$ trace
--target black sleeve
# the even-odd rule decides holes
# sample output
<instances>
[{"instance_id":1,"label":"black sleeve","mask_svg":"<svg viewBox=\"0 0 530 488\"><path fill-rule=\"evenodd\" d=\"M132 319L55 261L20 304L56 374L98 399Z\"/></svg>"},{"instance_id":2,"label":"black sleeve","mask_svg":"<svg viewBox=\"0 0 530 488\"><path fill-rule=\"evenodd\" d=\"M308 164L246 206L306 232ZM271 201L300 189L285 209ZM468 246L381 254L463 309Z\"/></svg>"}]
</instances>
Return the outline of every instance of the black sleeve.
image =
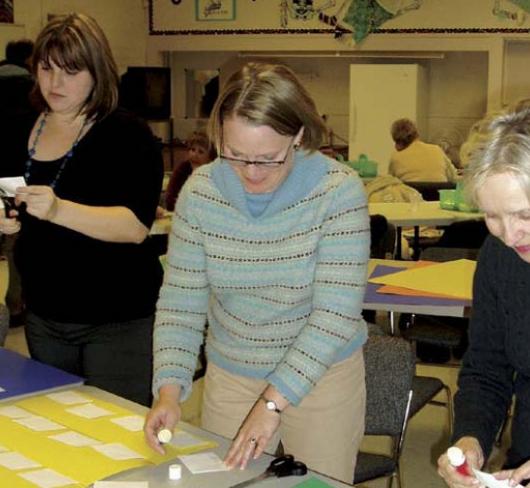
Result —
<instances>
[{"instance_id":1,"label":"black sleeve","mask_svg":"<svg viewBox=\"0 0 530 488\"><path fill-rule=\"evenodd\" d=\"M496 434L505 416L512 397L514 371L507 358L505 347L506 319L499 307L498 292L498 273L502 273L505 268L499 258L499 246L504 246L490 235L481 250L473 286L473 312L469 332L469 347L464 357L458 381L458 390L455 396L455 422L453 436L453 442L464 436L471 436L477 438L483 450L486 460L489 455Z\"/></svg>"},{"instance_id":2,"label":"black sleeve","mask_svg":"<svg viewBox=\"0 0 530 488\"><path fill-rule=\"evenodd\" d=\"M156 207L159 203L163 176L163 162L160 148L147 124L140 119L123 111L120 111L119 122L121 126L118 131L121 139L119 155L120 163L120 184L116 191L116 196L119 204L129 208L146 227L150 228L155 218Z\"/></svg>"}]
</instances>

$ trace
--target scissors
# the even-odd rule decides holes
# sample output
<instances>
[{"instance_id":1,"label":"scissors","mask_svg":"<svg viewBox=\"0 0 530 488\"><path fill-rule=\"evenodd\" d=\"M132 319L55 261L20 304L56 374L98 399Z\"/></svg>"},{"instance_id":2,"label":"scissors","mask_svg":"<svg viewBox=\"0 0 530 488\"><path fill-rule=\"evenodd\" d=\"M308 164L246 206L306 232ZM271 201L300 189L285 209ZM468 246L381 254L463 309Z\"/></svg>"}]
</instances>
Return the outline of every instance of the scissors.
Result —
<instances>
[{"instance_id":1,"label":"scissors","mask_svg":"<svg viewBox=\"0 0 530 488\"><path fill-rule=\"evenodd\" d=\"M280 478L290 476L304 476L307 472L307 468L305 464L299 461L296 461L292 455L284 455L275 459L274 459L263 473L251 479L232 486L229 488L243 488L271 477L275 477Z\"/></svg>"}]
</instances>

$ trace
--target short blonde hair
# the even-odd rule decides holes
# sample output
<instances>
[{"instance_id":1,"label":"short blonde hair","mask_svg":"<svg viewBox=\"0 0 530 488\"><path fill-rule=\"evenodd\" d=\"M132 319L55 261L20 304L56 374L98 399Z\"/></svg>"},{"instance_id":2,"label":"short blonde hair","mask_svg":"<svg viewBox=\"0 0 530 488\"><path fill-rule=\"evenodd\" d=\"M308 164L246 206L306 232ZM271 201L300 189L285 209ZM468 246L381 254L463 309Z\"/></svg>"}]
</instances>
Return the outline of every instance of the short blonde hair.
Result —
<instances>
[{"instance_id":1,"label":"short blonde hair","mask_svg":"<svg viewBox=\"0 0 530 488\"><path fill-rule=\"evenodd\" d=\"M117 107L119 75L108 41L103 31L94 19L84 14L73 13L68 15L54 17L41 31L36 40L32 60L32 71L36 77L39 64L52 62L69 73L87 69L94 80L93 90L85 102L81 110L88 118L103 119ZM41 109L48 108L37 82L33 91L33 99Z\"/></svg>"},{"instance_id":2,"label":"short blonde hair","mask_svg":"<svg viewBox=\"0 0 530 488\"><path fill-rule=\"evenodd\" d=\"M490 114L473 126L470 138L467 142L468 164L464 173L464 182L467 198L472 204L477 205L477 192L488 177L497 174L509 173L515 175L530 200L530 105L526 99L504 110Z\"/></svg>"},{"instance_id":3,"label":"short blonde hair","mask_svg":"<svg viewBox=\"0 0 530 488\"><path fill-rule=\"evenodd\" d=\"M313 100L291 69L283 65L263 63L248 63L230 77L224 86L213 108L209 122L209 130L210 136L218 152L221 153L222 135L222 125L225 118L232 116L242 117L252 124L269 126L278 133L287 136L296 136L301 128L305 128L300 146L311 152L317 150L321 145L326 129Z\"/></svg>"}]
</instances>

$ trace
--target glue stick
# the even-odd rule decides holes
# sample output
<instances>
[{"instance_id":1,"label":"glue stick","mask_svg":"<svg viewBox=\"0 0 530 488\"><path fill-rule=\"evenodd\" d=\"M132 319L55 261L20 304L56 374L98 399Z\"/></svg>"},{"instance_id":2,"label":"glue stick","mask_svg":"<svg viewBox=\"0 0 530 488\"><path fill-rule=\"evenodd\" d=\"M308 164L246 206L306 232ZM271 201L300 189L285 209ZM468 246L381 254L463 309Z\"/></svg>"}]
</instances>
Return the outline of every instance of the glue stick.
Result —
<instances>
[{"instance_id":1,"label":"glue stick","mask_svg":"<svg viewBox=\"0 0 530 488\"><path fill-rule=\"evenodd\" d=\"M159 431L157 435L158 441L162 444L168 443L170 442L172 437L172 433L169 429L163 428L163 429Z\"/></svg>"},{"instance_id":2,"label":"glue stick","mask_svg":"<svg viewBox=\"0 0 530 488\"><path fill-rule=\"evenodd\" d=\"M455 468L457 472L465 476L471 476L471 471L467 462L465 456L463 452L460 448L452 446L447 450L447 454L450 464Z\"/></svg>"}]
</instances>

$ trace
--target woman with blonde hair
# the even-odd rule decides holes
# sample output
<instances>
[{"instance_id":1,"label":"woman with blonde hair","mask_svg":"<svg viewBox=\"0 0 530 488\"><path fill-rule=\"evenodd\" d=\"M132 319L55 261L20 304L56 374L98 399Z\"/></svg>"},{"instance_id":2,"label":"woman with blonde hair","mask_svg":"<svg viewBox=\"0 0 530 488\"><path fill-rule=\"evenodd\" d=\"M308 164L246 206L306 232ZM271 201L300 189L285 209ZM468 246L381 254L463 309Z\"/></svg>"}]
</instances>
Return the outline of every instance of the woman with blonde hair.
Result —
<instances>
[{"instance_id":1,"label":"woman with blonde hair","mask_svg":"<svg viewBox=\"0 0 530 488\"><path fill-rule=\"evenodd\" d=\"M357 452L364 430L365 385L362 349L367 333L361 314L369 252L369 224L366 199L362 182L352 170L318 152L325 129L312 99L290 69L280 65L248 63L229 78L215 105L210 120L210 134L220 156L214 163L198 168L184 186L177 201L170 238L166 274L157 308L154 342L154 371L153 392L157 400L144 425L147 441L155 450L162 451L155 434L162 428L174 429L181 416L179 403L189 396L197 356L207 319L206 353L208 360L203 401L202 427L234 440L225 458L227 466L245 468L250 459L255 459L265 450L274 453L280 439L285 449L313 469L352 483Z\"/></svg>"},{"instance_id":2,"label":"woman with blonde hair","mask_svg":"<svg viewBox=\"0 0 530 488\"><path fill-rule=\"evenodd\" d=\"M510 487L530 477L530 357L527 350L530 334L530 104L520 103L515 106L489 116L476 125L469 154L469 163L465 175L465 187L472 202L484 213L485 221L490 233L481 250L474 279L473 310L469 333L469 345L459 376L459 388L455 398L455 421L453 443L462 450L470 467L481 469L488 458L497 433L515 397L515 407L511 425L511 443L505 463L506 470L496 474L499 479L510 479ZM445 453L438 461L438 471L450 487L478 486L478 482L473 475L465 477L450 465L448 457Z\"/></svg>"}]
</instances>

